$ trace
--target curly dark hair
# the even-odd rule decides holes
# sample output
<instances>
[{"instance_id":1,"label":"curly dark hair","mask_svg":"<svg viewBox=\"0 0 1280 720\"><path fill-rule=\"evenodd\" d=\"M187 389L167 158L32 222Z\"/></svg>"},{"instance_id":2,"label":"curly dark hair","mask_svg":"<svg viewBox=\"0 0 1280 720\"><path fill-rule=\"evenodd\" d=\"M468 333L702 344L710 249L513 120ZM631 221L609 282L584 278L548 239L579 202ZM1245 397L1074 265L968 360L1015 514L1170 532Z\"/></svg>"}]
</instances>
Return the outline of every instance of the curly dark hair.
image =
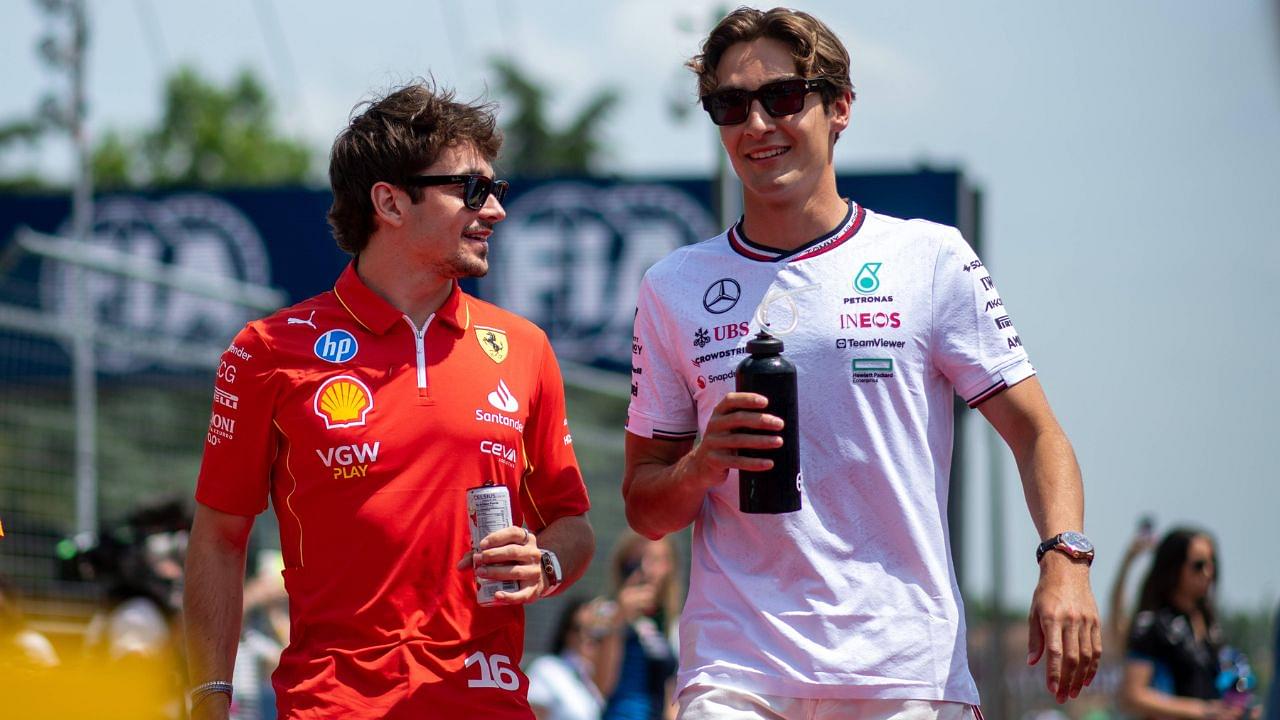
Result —
<instances>
[{"instance_id":1,"label":"curly dark hair","mask_svg":"<svg viewBox=\"0 0 1280 720\"><path fill-rule=\"evenodd\" d=\"M443 151L459 144L468 144L491 162L497 157L503 139L494 116L496 105L492 103L466 103L455 101L454 91L438 87L430 80L419 80L357 105L349 124L336 138L330 155L329 178L334 200L327 216L339 248L352 255L358 255L366 246L375 228L373 207L370 192L374 184L383 181L403 187L415 203L421 199L423 190L406 185L409 177L435 162Z\"/></svg>"},{"instance_id":2,"label":"curly dark hair","mask_svg":"<svg viewBox=\"0 0 1280 720\"><path fill-rule=\"evenodd\" d=\"M850 56L838 37L821 21L805 12L779 7L766 11L740 6L722 19L706 38L699 53L685 63L697 76L699 97L704 96L715 90L718 84L716 73L723 54L734 44L765 38L776 40L786 45L794 58L797 72L805 78L823 78L828 82L820 91L825 109L844 91L848 91L852 99L856 97L850 75Z\"/></svg>"}]
</instances>

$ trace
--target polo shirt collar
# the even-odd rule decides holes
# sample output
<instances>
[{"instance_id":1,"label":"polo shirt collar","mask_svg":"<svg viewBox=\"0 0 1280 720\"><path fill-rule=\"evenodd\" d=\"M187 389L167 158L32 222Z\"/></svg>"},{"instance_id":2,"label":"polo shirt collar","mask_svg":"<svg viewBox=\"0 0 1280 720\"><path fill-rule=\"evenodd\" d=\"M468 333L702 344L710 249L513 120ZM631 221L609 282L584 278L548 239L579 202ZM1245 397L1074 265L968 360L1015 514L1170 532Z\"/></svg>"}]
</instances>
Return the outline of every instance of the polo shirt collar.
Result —
<instances>
[{"instance_id":1,"label":"polo shirt collar","mask_svg":"<svg viewBox=\"0 0 1280 720\"><path fill-rule=\"evenodd\" d=\"M351 261L335 283L334 292L339 301L358 323L375 334L384 334L404 318L404 314L367 286L358 276L355 261ZM468 305L463 294L455 280L447 298L434 315L437 319L456 329L465 330L470 326L470 315Z\"/></svg>"}]
</instances>

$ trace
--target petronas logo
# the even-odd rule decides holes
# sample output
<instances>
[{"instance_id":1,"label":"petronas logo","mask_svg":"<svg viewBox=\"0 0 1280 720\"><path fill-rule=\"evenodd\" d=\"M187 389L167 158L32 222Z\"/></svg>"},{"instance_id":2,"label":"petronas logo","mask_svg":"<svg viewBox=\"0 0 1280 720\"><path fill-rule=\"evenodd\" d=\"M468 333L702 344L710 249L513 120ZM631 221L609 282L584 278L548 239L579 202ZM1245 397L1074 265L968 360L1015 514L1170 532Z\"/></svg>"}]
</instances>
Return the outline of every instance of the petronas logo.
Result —
<instances>
[{"instance_id":1,"label":"petronas logo","mask_svg":"<svg viewBox=\"0 0 1280 720\"><path fill-rule=\"evenodd\" d=\"M855 291L861 294L871 294L879 290L880 284L877 273L881 267L882 263L878 262L869 262L864 264L854 279L854 287Z\"/></svg>"}]
</instances>

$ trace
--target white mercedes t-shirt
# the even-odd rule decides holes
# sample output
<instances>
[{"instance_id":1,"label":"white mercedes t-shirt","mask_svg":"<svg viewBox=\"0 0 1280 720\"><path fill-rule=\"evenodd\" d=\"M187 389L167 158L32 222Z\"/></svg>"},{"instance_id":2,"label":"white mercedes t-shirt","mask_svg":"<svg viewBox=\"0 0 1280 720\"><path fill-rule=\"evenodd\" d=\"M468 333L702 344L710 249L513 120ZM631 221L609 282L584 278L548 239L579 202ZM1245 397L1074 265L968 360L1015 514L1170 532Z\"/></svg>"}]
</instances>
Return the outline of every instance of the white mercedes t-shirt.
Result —
<instances>
[{"instance_id":1,"label":"white mercedes t-shirt","mask_svg":"<svg viewBox=\"0 0 1280 720\"><path fill-rule=\"evenodd\" d=\"M727 686L792 697L925 699L978 703L977 691L968 669L963 608L951 560L946 511L953 436L953 396L957 393L973 406L1035 373L989 274L956 229L925 221L892 219L851 203L847 217L833 232L787 254L750 243L739 224L713 239L679 249L650 268L641 286L634 331L632 391L627 430L649 438L694 438L721 397L734 388L734 372L750 336L765 326L785 343L784 354L798 369L803 509L786 515L751 515L739 513L737 472L707 494L694 526L689 596L681 618L679 685Z\"/></svg>"}]
</instances>

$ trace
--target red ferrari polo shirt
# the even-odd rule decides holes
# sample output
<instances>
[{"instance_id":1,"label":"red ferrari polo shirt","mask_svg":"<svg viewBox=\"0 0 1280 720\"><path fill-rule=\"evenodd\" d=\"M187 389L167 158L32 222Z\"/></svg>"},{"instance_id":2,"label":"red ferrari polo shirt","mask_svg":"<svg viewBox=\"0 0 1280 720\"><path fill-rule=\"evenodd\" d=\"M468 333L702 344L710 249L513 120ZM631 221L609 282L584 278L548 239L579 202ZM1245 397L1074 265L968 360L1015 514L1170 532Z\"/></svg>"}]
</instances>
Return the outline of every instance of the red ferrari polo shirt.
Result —
<instances>
[{"instance_id":1,"label":"red ferrari polo shirt","mask_svg":"<svg viewBox=\"0 0 1280 720\"><path fill-rule=\"evenodd\" d=\"M213 410L196 495L198 502L227 513L251 516L264 510L270 497L278 518L293 632L273 679L283 717L531 717L526 700L527 680L519 668L523 643L523 610L518 607L481 608L476 604L473 572L454 569L470 547L465 490L492 481L510 488L515 525L526 524L535 533L557 518L585 513L590 506L568 433L561 373L545 334L528 321L455 289L421 329L361 282L352 263L330 291L245 326L222 356L215 384Z\"/></svg>"}]
</instances>

